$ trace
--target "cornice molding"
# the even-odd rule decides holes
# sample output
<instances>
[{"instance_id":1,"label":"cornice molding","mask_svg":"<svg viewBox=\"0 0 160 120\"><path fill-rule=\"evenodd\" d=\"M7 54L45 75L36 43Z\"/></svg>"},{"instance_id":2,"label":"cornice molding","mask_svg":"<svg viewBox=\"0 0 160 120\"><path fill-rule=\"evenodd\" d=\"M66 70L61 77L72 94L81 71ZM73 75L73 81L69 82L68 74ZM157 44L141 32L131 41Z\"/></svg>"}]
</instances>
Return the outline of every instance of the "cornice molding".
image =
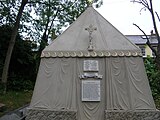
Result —
<instances>
[{"instance_id":1,"label":"cornice molding","mask_svg":"<svg viewBox=\"0 0 160 120\"><path fill-rule=\"evenodd\" d=\"M130 57L135 57L142 56L142 55L141 51L134 51L130 50L122 51L114 50L116 51L90 51L92 52L86 51L50 51L46 52L48 51L43 51L41 55L42 59L44 57L48 58L49 57L57 58L56 57L62 58L60 57L74 57L72 58L77 57L125 57L123 56Z\"/></svg>"}]
</instances>

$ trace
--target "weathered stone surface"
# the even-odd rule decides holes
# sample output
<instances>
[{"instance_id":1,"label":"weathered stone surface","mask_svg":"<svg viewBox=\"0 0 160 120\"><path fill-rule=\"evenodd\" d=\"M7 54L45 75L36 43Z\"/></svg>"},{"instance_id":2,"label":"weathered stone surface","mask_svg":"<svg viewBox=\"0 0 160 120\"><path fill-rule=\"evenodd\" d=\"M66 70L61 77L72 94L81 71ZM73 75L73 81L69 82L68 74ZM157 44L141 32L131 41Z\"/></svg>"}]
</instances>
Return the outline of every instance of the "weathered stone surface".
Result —
<instances>
[{"instance_id":1,"label":"weathered stone surface","mask_svg":"<svg viewBox=\"0 0 160 120\"><path fill-rule=\"evenodd\" d=\"M104 120L160 120L160 111L156 110L158 111L154 110L156 111L148 110L144 110L128 111L121 111L123 110L119 111L107 111L106 109L105 114L106 119Z\"/></svg>"},{"instance_id":2,"label":"weathered stone surface","mask_svg":"<svg viewBox=\"0 0 160 120\"><path fill-rule=\"evenodd\" d=\"M77 120L77 112L75 111L68 111L70 110L66 111L68 110L64 111L66 110L60 111L44 110L32 109L28 109L27 116L25 120Z\"/></svg>"}]
</instances>

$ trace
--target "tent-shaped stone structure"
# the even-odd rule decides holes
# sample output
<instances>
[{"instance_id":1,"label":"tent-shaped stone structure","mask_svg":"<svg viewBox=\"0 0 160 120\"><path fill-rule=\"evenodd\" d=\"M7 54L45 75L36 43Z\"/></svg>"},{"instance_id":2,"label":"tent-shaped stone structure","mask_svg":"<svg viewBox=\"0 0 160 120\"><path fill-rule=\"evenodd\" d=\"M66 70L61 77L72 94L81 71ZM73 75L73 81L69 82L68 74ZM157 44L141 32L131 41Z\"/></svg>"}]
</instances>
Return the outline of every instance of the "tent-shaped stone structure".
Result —
<instances>
[{"instance_id":1,"label":"tent-shaped stone structure","mask_svg":"<svg viewBox=\"0 0 160 120\"><path fill-rule=\"evenodd\" d=\"M69 120L108 120L116 116L115 120L124 118L125 119L143 119L144 116L148 117L152 115L153 119L157 119L159 114L155 107L148 81L145 71L142 57L140 49L130 41L105 19L92 7L88 7L74 23L60 36L42 51L41 61L37 78L34 91L27 118L29 120L39 120L44 119L48 120L52 119L56 120L60 119Z\"/></svg>"}]
</instances>

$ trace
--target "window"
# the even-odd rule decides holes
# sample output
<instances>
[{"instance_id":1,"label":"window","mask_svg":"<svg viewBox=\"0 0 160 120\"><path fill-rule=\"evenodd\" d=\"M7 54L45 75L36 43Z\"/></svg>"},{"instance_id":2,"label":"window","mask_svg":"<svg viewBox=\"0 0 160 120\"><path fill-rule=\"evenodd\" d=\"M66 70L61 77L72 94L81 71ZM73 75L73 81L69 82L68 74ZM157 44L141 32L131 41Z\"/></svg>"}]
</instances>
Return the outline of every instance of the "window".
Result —
<instances>
[{"instance_id":1,"label":"window","mask_svg":"<svg viewBox=\"0 0 160 120\"><path fill-rule=\"evenodd\" d=\"M146 56L145 49L145 47L144 46L140 46L141 51L143 56Z\"/></svg>"}]
</instances>

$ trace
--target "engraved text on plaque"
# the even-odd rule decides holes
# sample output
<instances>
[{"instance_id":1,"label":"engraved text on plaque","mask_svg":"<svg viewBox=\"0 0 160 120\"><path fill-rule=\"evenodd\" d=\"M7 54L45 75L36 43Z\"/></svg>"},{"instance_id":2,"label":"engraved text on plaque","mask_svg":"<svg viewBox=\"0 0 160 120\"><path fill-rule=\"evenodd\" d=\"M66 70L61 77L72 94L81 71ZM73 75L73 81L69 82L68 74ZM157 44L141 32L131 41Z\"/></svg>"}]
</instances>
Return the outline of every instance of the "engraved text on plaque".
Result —
<instances>
[{"instance_id":1,"label":"engraved text on plaque","mask_svg":"<svg viewBox=\"0 0 160 120\"><path fill-rule=\"evenodd\" d=\"M82 101L100 101L100 80L83 80L82 83Z\"/></svg>"},{"instance_id":2,"label":"engraved text on plaque","mask_svg":"<svg viewBox=\"0 0 160 120\"><path fill-rule=\"evenodd\" d=\"M99 70L98 65L98 61L96 60L84 60L84 71L98 71Z\"/></svg>"}]
</instances>

